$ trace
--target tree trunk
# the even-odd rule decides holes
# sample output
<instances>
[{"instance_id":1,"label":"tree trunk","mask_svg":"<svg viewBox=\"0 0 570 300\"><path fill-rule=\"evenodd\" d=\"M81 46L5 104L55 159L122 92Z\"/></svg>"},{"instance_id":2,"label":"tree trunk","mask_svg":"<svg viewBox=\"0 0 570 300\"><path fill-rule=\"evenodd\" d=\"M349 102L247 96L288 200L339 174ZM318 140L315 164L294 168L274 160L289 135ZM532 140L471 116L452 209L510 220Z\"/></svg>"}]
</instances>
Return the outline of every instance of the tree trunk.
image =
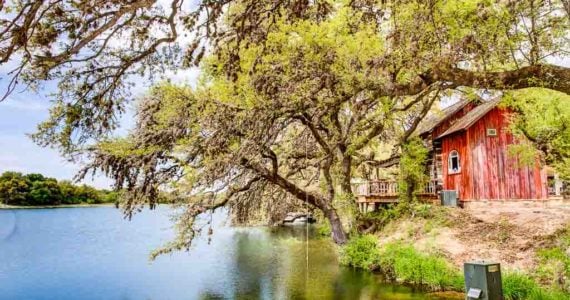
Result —
<instances>
[{"instance_id":1,"label":"tree trunk","mask_svg":"<svg viewBox=\"0 0 570 300\"><path fill-rule=\"evenodd\" d=\"M351 157L347 156L346 155L343 159L342 164L342 172L341 176L342 176L340 184L341 185L341 189L344 194L348 194L352 195L351 179L352 175L351 169L352 165L352 161Z\"/></svg>"},{"instance_id":2,"label":"tree trunk","mask_svg":"<svg viewBox=\"0 0 570 300\"><path fill-rule=\"evenodd\" d=\"M346 243L348 239L346 232L345 232L340 219L335 209L331 208L322 211L326 214L325 215L329 221L331 227L332 237L335 243L339 245L342 245Z\"/></svg>"}]
</instances>

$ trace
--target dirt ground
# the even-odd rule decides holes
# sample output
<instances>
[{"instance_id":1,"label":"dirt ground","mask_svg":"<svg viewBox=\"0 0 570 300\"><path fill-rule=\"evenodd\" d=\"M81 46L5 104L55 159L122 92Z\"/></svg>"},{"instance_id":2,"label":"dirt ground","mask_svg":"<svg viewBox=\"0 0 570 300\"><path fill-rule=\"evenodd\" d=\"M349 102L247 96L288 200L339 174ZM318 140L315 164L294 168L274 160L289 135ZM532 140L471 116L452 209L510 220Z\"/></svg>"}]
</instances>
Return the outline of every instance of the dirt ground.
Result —
<instances>
[{"instance_id":1,"label":"dirt ground","mask_svg":"<svg viewBox=\"0 0 570 300\"><path fill-rule=\"evenodd\" d=\"M555 205L530 206L522 204L487 205L462 209L457 208L445 209L445 220L434 225L432 220L421 220L415 219L402 221L398 224L391 224L392 228L387 229L382 239L386 241L394 240L409 239L420 249L433 250L439 251L449 258L456 266L462 266L465 261L477 260L499 261L505 269L531 270L536 264L536 250L544 247L552 234L570 224L570 203L560 203Z\"/></svg>"}]
</instances>

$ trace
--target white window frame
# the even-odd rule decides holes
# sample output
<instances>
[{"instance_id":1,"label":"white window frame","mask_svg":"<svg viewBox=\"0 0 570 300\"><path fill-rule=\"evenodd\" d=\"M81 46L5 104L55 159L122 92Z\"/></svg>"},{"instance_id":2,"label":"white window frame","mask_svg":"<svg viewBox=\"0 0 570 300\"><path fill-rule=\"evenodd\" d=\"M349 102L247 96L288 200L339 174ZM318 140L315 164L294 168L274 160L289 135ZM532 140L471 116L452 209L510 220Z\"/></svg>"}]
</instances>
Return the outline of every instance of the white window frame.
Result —
<instances>
[{"instance_id":1,"label":"white window frame","mask_svg":"<svg viewBox=\"0 0 570 300\"><path fill-rule=\"evenodd\" d=\"M457 150L453 150L449 152L448 161L448 170L449 174L456 174L461 172L461 161L459 153ZM453 166L453 158L456 158L457 160L457 168L454 169Z\"/></svg>"}]
</instances>

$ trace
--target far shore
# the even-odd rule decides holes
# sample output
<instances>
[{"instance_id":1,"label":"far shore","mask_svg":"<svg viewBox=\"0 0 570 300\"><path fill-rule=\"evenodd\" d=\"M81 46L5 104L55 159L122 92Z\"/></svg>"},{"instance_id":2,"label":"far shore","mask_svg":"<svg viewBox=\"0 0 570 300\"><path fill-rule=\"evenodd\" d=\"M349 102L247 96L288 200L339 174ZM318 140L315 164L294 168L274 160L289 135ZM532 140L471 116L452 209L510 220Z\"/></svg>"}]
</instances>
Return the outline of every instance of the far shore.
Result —
<instances>
[{"instance_id":1,"label":"far shore","mask_svg":"<svg viewBox=\"0 0 570 300\"><path fill-rule=\"evenodd\" d=\"M75 208L96 207L100 207L115 206L115 204L113 203L103 203L99 204L71 204L53 205L31 206L19 206L0 204L0 210L22 209L45 209L66 208Z\"/></svg>"}]
</instances>

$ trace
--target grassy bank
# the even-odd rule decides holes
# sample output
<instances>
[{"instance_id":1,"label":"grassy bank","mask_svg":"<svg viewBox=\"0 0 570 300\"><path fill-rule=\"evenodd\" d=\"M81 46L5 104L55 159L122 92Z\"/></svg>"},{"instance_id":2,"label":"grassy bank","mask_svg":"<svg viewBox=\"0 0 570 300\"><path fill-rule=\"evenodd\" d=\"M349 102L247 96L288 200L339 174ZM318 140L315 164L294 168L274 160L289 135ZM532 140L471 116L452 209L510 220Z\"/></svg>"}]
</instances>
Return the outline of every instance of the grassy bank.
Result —
<instances>
[{"instance_id":1,"label":"grassy bank","mask_svg":"<svg viewBox=\"0 0 570 300\"><path fill-rule=\"evenodd\" d=\"M441 254L420 252L411 245L399 243L390 243L379 247L377 238L372 235L364 235L353 238L341 251L341 263L346 265L381 273L388 279L401 283L419 286L431 291L464 291L464 280L462 272L451 264ZM504 272L503 277L503 290L505 299L510 300L528 299L533 300L555 300L570 299L570 294L564 292L555 288L547 288L540 285L529 275L517 272Z\"/></svg>"},{"instance_id":2,"label":"grassy bank","mask_svg":"<svg viewBox=\"0 0 570 300\"><path fill-rule=\"evenodd\" d=\"M379 248L377 238L372 235L363 235L352 239L343 249L341 255L341 261L343 264L372 271L381 272L388 279L404 283L422 286L430 290L437 291L450 290L461 291L463 287L462 275L456 270L442 257L433 253L422 253L418 251L412 246L399 243L390 243Z\"/></svg>"},{"instance_id":3,"label":"grassy bank","mask_svg":"<svg viewBox=\"0 0 570 300\"><path fill-rule=\"evenodd\" d=\"M570 299L570 233L569 226L559 230L554 235L540 236L530 236L530 240L512 240L511 234L520 239L522 229L502 220L496 224L491 224L469 216L464 216L465 212L421 205L406 212L400 208L380 212L375 215L366 216L367 226L376 226L373 234L355 235L341 251L341 264L382 273L387 279L406 284L420 286L429 291L456 291L463 292L464 284L462 262L477 257L488 257L482 252L469 254L467 258L462 247L459 252L452 252L457 245L465 242L461 237L472 236L465 233L478 232L489 241L482 249L493 254L500 254L497 260L502 263L503 292L506 300L530 299L543 300ZM511 255L520 249L512 246L521 244L532 245L533 249L526 249L523 256L535 262L528 269L520 269L511 265L518 262L517 258L508 262L499 258Z\"/></svg>"}]
</instances>

